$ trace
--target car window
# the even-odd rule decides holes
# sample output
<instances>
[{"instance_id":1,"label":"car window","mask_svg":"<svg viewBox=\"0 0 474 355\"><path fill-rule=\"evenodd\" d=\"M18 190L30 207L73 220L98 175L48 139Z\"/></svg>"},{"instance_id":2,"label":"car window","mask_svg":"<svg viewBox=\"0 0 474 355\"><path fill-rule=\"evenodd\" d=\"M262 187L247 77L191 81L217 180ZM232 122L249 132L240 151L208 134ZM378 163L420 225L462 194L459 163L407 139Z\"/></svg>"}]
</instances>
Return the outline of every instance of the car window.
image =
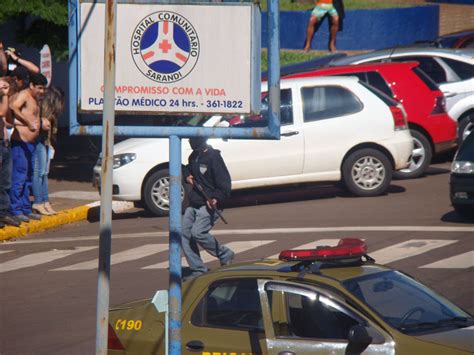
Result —
<instances>
[{"instance_id":1,"label":"car window","mask_svg":"<svg viewBox=\"0 0 474 355\"><path fill-rule=\"evenodd\" d=\"M359 78L359 80L369 84L375 87L389 96L393 98L393 93L382 76L378 73L374 71L368 72L358 72L352 73L336 74L339 76L355 76Z\"/></svg>"},{"instance_id":2,"label":"car window","mask_svg":"<svg viewBox=\"0 0 474 355\"><path fill-rule=\"evenodd\" d=\"M267 92L262 93L261 108L260 114L256 115L225 115L222 119L228 122L230 126L239 128L256 127L268 127L268 118L269 96ZM289 125L293 124L293 102L291 89L280 89L280 104L281 126Z\"/></svg>"},{"instance_id":3,"label":"car window","mask_svg":"<svg viewBox=\"0 0 474 355\"><path fill-rule=\"evenodd\" d=\"M275 317L273 322L276 337L299 337L330 340L347 340L350 328L360 323L360 321L349 315L348 312L344 312L341 306L322 294L308 294L284 292L284 306L287 317L287 321L283 322L279 321L275 322ZM281 291L271 290L267 290L268 299L279 299L273 293ZM273 308L279 306L274 302L270 302L272 315L277 313Z\"/></svg>"},{"instance_id":4,"label":"car window","mask_svg":"<svg viewBox=\"0 0 474 355\"><path fill-rule=\"evenodd\" d=\"M467 40L461 44L459 48L474 48L474 38L472 39Z\"/></svg>"},{"instance_id":5,"label":"car window","mask_svg":"<svg viewBox=\"0 0 474 355\"><path fill-rule=\"evenodd\" d=\"M455 317L466 317L470 316L448 301L442 298L426 287L413 279L397 271L387 271L359 277L342 282L346 289L377 312L385 321L394 327L404 332L409 333L415 331L419 331L418 324L428 323L433 323L433 331L439 331L439 326L437 322Z\"/></svg>"},{"instance_id":6,"label":"car window","mask_svg":"<svg viewBox=\"0 0 474 355\"><path fill-rule=\"evenodd\" d=\"M415 61L419 62L419 68L423 70L427 75L437 83L442 83L447 82L447 76L445 71L442 67L434 58L425 56L405 56L403 57L395 57L390 59L393 61L400 62L411 61Z\"/></svg>"},{"instance_id":7,"label":"car window","mask_svg":"<svg viewBox=\"0 0 474 355\"><path fill-rule=\"evenodd\" d=\"M368 79L368 84L376 88L384 93L388 96L393 98L393 93L382 76L378 73L374 71L372 71L367 73Z\"/></svg>"},{"instance_id":8,"label":"car window","mask_svg":"<svg viewBox=\"0 0 474 355\"><path fill-rule=\"evenodd\" d=\"M350 91L348 89L338 86L320 86L316 87L305 87L301 89L303 101L303 117L305 122L309 122L346 115L361 111L363 106L359 99Z\"/></svg>"},{"instance_id":9,"label":"car window","mask_svg":"<svg viewBox=\"0 0 474 355\"><path fill-rule=\"evenodd\" d=\"M474 161L474 133L471 132L466 138L463 142L457 154L456 159L458 161Z\"/></svg>"},{"instance_id":10,"label":"car window","mask_svg":"<svg viewBox=\"0 0 474 355\"><path fill-rule=\"evenodd\" d=\"M451 59L447 58L442 58L442 59L462 80L466 80L474 77L474 65L456 60Z\"/></svg>"},{"instance_id":11,"label":"car window","mask_svg":"<svg viewBox=\"0 0 474 355\"><path fill-rule=\"evenodd\" d=\"M263 325L259 295L257 287L257 281L254 279L239 279L237 280L227 280L211 285L208 291L194 311L191 319L192 323L197 326L204 326L239 329L250 329L263 330Z\"/></svg>"},{"instance_id":12,"label":"car window","mask_svg":"<svg viewBox=\"0 0 474 355\"><path fill-rule=\"evenodd\" d=\"M418 67L416 67L411 70L427 85L427 87L432 91L437 91L440 89L439 88L435 82L425 73Z\"/></svg>"}]
</instances>

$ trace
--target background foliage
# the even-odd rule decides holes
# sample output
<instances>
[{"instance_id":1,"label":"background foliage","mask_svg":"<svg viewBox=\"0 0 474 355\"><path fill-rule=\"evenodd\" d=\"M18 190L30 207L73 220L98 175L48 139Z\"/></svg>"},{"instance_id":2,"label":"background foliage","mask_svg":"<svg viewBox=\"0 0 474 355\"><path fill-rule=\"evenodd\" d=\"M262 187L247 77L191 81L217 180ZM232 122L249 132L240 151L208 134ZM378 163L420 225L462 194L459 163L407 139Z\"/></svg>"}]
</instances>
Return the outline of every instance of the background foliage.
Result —
<instances>
[{"instance_id":1,"label":"background foliage","mask_svg":"<svg viewBox=\"0 0 474 355\"><path fill-rule=\"evenodd\" d=\"M40 49L46 42L50 47L54 57L58 59L67 59L68 31L68 21L67 0L0 0L0 24L11 22L15 23L16 27L16 37L18 41L32 47Z\"/></svg>"}]
</instances>

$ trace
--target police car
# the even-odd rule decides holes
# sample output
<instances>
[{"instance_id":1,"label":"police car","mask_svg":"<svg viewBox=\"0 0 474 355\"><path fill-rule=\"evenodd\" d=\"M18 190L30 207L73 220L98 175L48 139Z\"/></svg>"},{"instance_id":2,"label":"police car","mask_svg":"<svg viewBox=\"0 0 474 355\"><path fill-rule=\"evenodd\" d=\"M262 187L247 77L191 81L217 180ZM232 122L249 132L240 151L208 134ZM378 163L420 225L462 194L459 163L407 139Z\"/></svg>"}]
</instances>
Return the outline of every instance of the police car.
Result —
<instances>
[{"instance_id":1,"label":"police car","mask_svg":"<svg viewBox=\"0 0 474 355\"><path fill-rule=\"evenodd\" d=\"M474 318L466 312L404 273L376 263L367 253L365 242L358 239L346 238L340 240L337 246L302 250L288 250L280 252L279 259L267 259L224 267L183 283L182 324L182 353L207 355L256 354L282 355L337 354L472 354L474 350ZM158 302L159 296L154 298L123 305L110 311L108 354L166 354L166 314Z\"/></svg>"}]
</instances>

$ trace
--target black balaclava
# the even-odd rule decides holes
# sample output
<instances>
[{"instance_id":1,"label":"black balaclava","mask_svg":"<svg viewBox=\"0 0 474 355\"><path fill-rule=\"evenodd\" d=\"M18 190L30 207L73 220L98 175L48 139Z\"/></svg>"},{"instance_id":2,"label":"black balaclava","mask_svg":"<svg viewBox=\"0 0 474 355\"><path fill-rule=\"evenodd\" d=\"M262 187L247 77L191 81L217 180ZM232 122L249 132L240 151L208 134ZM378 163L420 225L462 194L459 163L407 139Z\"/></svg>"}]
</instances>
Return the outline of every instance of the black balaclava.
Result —
<instances>
[{"instance_id":1,"label":"black balaclava","mask_svg":"<svg viewBox=\"0 0 474 355\"><path fill-rule=\"evenodd\" d=\"M208 147L207 142L207 138L201 137L193 137L189 139L189 141L190 145L193 150L198 152L203 151Z\"/></svg>"}]
</instances>

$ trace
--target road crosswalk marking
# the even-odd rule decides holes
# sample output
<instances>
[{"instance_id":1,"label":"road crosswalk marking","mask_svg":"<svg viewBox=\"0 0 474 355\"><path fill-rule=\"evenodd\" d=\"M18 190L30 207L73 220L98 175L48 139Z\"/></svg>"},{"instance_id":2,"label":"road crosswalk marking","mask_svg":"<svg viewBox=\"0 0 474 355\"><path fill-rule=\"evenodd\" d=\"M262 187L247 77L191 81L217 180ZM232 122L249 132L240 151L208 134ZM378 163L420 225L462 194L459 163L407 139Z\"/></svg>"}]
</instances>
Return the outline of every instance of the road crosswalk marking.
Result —
<instances>
[{"instance_id":1,"label":"road crosswalk marking","mask_svg":"<svg viewBox=\"0 0 474 355\"><path fill-rule=\"evenodd\" d=\"M474 267L474 251L470 251L465 253L448 258L422 266L420 268L427 268L448 269L462 269L467 268Z\"/></svg>"},{"instance_id":2,"label":"road crosswalk marking","mask_svg":"<svg viewBox=\"0 0 474 355\"><path fill-rule=\"evenodd\" d=\"M413 239L390 246L373 252L369 252L369 255L379 264L386 264L425 253L434 249L446 246L456 242L458 240L418 239Z\"/></svg>"},{"instance_id":3,"label":"road crosswalk marking","mask_svg":"<svg viewBox=\"0 0 474 355\"><path fill-rule=\"evenodd\" d=\"M224 244L227 247L233 250L236 254L255 248L269 244L275 242L275 240L263 240L259 241L237 241ZM169 260L165 260L167 261L162 262L152 265L141 268L143 269L164 269L169 267ZM201 252L201 257L204 263L206 263L217 259L211 255L205 252ZM183 266L188 265L184 256L181 261Z\"/></svg>"},{"instance_id":4,"label":"road crosswalk marking","mask_svg":"<svg viewBox=\"0 0 474 355\"><path fill-rule=\"evenodd\" d=\"M26 255L0 264L0 273L11 271L34 266L41 264L47 263L76 254L82 252L92 250L98 247L93 246L91 247L77 247L73 249L67 250L58 250L56 249L44 252L35 253Z\"/></svg>"},{"instance_id":5,"label":"road crosswalk marking","mask_svg":"<svg viewBox=\"0 0 474 355\"><path fill-rule=\"evenodd\" d=\"M111 255L111 265L114 265L125 262L135 260L149 256L164 251L168 250L168 244L163 243L161 244L149 244L119 252ZM98 259L91 260L64 267L55 269L52 271L67 271L90 270L97 269L98 265Z\"/></svg>"},{"instance_id":6,"label":"road crosswalk marking","mask_svg":"<svg viewBox=\"0 0 474 355\"><path fill-rule=\"evenodd\" d=\"M386 264L423 254L435 249L445 247L459 241L457 240L422 239L412 239L368 253L380 264ZM20 257L0 263L0 273L12 271L49 263L59 259L65 258L81 252L93 251L98 246L78 247L66 250L52 250L24 255ZM111 266L137 260L157 254L160 260L167 259L154 265L145 266L141 269L166 269L169 265L167 252L169 248L168 243L158 243L154 244L148 244L118 252L111 255ZM474 266L474 251L469 251L464 253L433 262L419 267L426 269L466 269ZM276 240L255 240L251 241L235 241L225 244L238 254L276 242ZM93 270L97 269L98 261L96 254L91 260L89 252L82 262L53 269L50 271L68 271ZM307 243L287 248L290 249L308 249L323 245L335 246L340 239L320 239ZM218 260L203 251L202 256L205 263ZM269 256L266 252L261 252L262 258L278 258L279 253ZM9 249L0 251L1 256L16 251ZM183 257L181 265L188 265ZM269 250L275 251L275 247Z\"/></svg>"}]
</instances>

